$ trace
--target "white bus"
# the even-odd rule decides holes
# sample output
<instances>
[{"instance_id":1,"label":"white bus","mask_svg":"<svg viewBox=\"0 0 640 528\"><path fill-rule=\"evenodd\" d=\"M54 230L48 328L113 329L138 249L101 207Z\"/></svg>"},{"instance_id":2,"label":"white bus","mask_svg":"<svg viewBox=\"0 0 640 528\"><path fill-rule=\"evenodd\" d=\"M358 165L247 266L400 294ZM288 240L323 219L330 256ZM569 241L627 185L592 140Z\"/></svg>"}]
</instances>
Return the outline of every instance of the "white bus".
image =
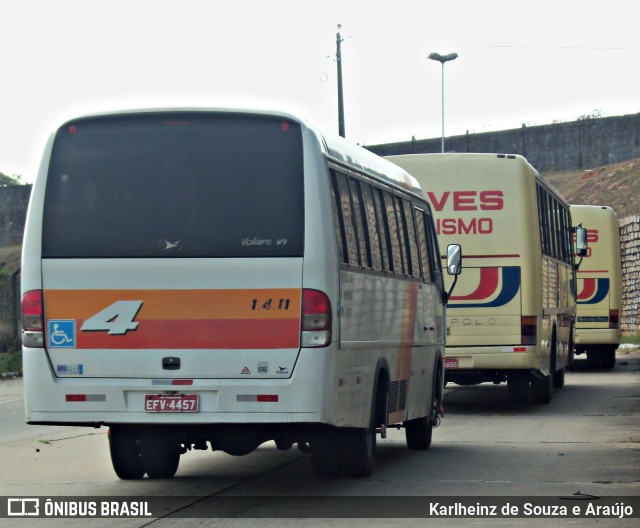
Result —
<instances>
[{"instance_id":1,"label":"white bus","mask_svg":"<svg viewBox=\"0 0 640 528\"><path fill-rule=\"evenodd\" d=\"M448 335L446 353L446 380L459 384L496 383L507 382L509 400L516 402L548 403L551 399L553 388L563 387L566 364L573 347L575 312L575 274L573 256L572 227L568 204L522 156L487 154L419 154L398 156L388 158L417 178L429 198L434 212L437 234L442 245L453 239L461 241L465 255L464 271L448 306Z\"/></svg>"},{"instance_id":2,"label":"white bus","mask_svg":"<svg viewBox=\"0 0 640 528\"><path fill-rule=\"evenodd\" d=\"M592 367L609 369L615 367L615 353L620 343L621 331L619 322L622 306L622 278L619 227L618 217L613 209L605 206L571 205L570 210L574 222L580 223L588 229L589 249L578 271L578 286L575 354L586 353L588 364Z\"/></svg>"},{"instance_id":3,"label":"white bus","mask_svg":"<svg viewBox=\"0 0 640 528\"><path fill-rule=\"evenodd\" d=\"M295 116L279 112L240 110L171 109L122 112L81 117L63 124L49 140L31 196L24 241L22 267L24 381L27 423L108 427L113 469L122 479L173 477L181 455L191 449L212 449L243 456L272 439L279 449L310 449L312 466L318 475L370 475L377 433L384 437L390 425L405 426L408 448L427 449L442 409L446 293L431 212L415 179L396 166L340 138L323 135Z\"/></svg>"}]
</instances>

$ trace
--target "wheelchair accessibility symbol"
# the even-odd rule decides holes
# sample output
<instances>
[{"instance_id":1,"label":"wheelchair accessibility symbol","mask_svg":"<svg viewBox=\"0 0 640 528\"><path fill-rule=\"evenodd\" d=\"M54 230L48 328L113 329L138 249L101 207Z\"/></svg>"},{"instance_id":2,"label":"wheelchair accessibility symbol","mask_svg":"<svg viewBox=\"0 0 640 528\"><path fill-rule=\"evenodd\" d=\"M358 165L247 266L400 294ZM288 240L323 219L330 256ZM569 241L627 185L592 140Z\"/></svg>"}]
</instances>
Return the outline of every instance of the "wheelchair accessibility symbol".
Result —
<instances>
[{"instance_id":1,"label":"wheelchair accessibility symbol","mask_svg":"<svg viewBox=\"0 0 640 528\"><path fill-rule=\"evenodd\" d=\"M75 348L76 344L76 324L75 320L48 320L48 346L51 348Z\"/></svg>"}]
</instances>

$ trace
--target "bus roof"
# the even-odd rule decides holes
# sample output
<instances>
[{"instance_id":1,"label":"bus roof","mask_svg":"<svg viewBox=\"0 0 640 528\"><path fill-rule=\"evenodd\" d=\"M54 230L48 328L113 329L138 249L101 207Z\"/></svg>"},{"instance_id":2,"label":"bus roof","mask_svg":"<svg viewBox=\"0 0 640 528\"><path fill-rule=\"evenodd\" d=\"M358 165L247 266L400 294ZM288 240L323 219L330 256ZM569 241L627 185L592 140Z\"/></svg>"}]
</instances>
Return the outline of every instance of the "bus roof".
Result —
<instances>
[{"instance_id":1,"label":"bus roof","mask_svg":"<svg viewBox=\"0 0 640 528\"><path fill-rule=\"evenodd\" d=\"M545 187L560 201L568 205L565 199L559 191L536 169L531 164L524 156L517 154L489 153L425 153L423 154L410 154L390 156L385 156L386 159L392 162L396 159L410 159L421 160L427 163L436 163L439 161L452 160L457 160L461 161L466 160L472 161L475 163L482 162L493 163L497 160L501 159L508 160L517 160L521 167L535 175L536 180Z\"/></svg>"},{"instance_id":2,"label":"bus roof","mask_svg":"<svg viewBox=\"0 0 640 528\"><path fill-rule=\"evenodd\" d=\"M424 198L423 192L417 179L398 166L357 145L353 144L338 135L322 134L330 158L343 164L356 168L372 177L401 188L418 196Z\"/></svg>"},{"instance_id":3,"label":"bus roof","mask_svg":"<svg viewBox=\"0 0 640 528\"><path fill-rule=\"evenodd\" d=\"M577 210L582 209L586 211L592 211L599 210L604 211L599 214L609 214L617 217L617 214L614 209L609 206L599 205L575 204L571 204L570 207Z\"/></svg>"}]
</instances>

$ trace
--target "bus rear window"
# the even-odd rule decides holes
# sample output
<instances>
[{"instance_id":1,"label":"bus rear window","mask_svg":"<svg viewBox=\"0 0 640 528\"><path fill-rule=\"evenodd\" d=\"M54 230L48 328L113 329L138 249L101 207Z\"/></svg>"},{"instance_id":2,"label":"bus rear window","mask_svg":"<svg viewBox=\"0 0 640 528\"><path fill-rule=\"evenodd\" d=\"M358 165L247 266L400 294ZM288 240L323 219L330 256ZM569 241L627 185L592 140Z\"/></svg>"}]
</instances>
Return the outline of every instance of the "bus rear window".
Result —
<instances>
[{"instance_id":1,"label":"bus rear window","mask_svg":"<svg viewBox=\"0 0 640 528\"><path fill-rule=\"evenodd\" d=\"M182 113L138 114L80 120L58 130L54 144L47 182L43 223L43 258L200 257L281 257L302 256L304 232L302 138L299 124L277 118L239 114Z\"/></svg>"}]
</instances>

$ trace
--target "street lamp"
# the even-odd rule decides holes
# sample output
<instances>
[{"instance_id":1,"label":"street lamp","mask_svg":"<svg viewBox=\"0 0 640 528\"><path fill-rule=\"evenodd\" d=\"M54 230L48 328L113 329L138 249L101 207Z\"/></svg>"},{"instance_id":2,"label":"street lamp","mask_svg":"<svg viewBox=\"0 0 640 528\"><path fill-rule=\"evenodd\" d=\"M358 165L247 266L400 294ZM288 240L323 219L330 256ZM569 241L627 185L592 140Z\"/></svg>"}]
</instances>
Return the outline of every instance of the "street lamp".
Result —
<instances>
[{"instance_id":1,"label":"street lamp","mask_svg":"<svg viewBox=\"0 0 640 528\"><path fill-rule=\"evenodd\" d=\"M457 53L450 53L446 55L442 55L434 52L429 54L428 59L440 62L442 66L441 75L441 97L442 127L441 148L441 152L444 153L445 151L445 143L444 120L444 64L449 61L454 60L459 57Z\"/></svg>"}]
</instances>

